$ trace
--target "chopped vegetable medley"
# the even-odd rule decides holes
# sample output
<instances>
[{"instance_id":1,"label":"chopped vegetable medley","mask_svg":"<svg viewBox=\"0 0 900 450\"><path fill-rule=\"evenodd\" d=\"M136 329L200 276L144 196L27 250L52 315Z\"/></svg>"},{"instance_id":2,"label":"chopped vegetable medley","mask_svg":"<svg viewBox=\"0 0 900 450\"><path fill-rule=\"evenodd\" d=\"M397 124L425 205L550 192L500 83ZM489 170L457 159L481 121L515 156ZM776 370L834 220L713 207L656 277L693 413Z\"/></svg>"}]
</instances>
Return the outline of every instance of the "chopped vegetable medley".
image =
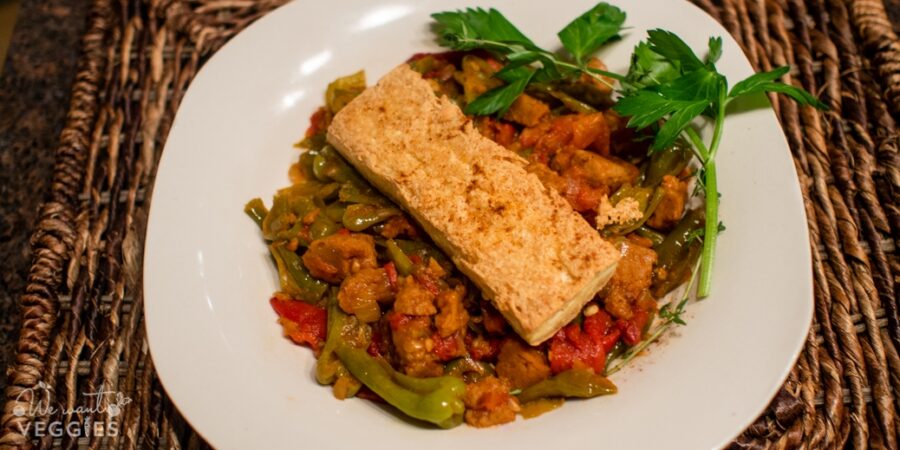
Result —
<instances>
[{"instance_id":1,"label":"chopped vegetable medley","mask_svg":"<svg viewBox=\"0 0 900 450\"><path fill-rule=\"evenodd\" d=\"M481 134L526 159L529 172L560 195L622 253L613 277L579 316L538 347L527 345L405 212L376 190L326 142L325 134L332 117L366 88L365 74L361 71L334 81L326 88L325 104L311 116L297 162L288 169L291 185L276 192L268 209L260 199L251 200L244 209L260 228L278 272L280 288L269 300L287 339L312 349L317 358L316 380L331 387L336 398L358 397L389 404L410 417L445 429L464 423L477 427L493 426L556 409L565 398L586 398L616 393L616 386L606 378L657 338L669 323L682 323L678 314L685 303L659 311L658 300L693 278L704 247L705 215L704 196L696 196L696 145L682 133L658 149L660 126L629 127L634 119L616 111L618 94L610 87L619 80L634 93L655 76L676 77L667 66L646 67L638 54L628 78L607 72L603 62L589 55L619 32L626 15L617 9L602 3L574 21L559 36L564 39L582 39L577 43L563 41L575 60L569 63L536 47L495 10L436 14L452 52L414 55L407 63L430 83L436 95L445 96L466 111ZM465 21L484 14L478 23L506 36L493 45L479 45L478 31ZM655 50L643 44L636 49L645 56Z\"/></svg>"}]
</instances>

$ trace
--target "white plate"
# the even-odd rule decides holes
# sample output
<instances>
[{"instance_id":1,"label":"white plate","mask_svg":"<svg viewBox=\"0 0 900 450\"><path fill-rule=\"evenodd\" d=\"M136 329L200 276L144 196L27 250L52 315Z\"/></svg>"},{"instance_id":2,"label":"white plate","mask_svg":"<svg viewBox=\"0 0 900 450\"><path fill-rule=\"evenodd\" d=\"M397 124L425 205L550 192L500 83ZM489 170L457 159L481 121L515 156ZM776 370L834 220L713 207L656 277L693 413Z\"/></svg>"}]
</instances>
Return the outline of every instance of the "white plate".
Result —
<instances>
[{"instance_id":1,"label":"white plate","mask_svg":"<svg viewBox=\"0 0 900 450\"><path fill-rule=\"evenodd\" d=\"M728 230L721 236L711 297L689 308L687 327L613 378L620 388L617 395L585 401L573 401L551 414L484 430L462 426L447 432L413 426L369 402L360 400L339 401L313 380L314 359L310 351L285 340L267 300L276 287L276 275L256 226L241 212L245 201L260 195L268 201L275 190L288 184L286 171L298 152L290 146L301 136L329 81L364 67L371 83L415 52L438 50L429 29L429 13L474 5L497 7L539 44L556 49L555 31L594 4L590 1L547 2L447 0L397 0L322 2L304 0L288 4L248 28L207 61L185 96L165 146L153 196L145 256L145 314L154 363L168 394L191 424L214 445L221 448L389 448L393 449L494 448L538 449L579 447L700 449L724 446L761 412L785 378L803 344L812 315L811 269L804 209L788 147L773 112L767 108L732 115L727 120L719 157L721 213ZM718 66L733 82L753 73L750 65L724 28L688 2L667 0L615 1L628 13L626 37L600 54L614 71L625 71L632 47L651 28L662 27L676 32L696 49L704 49L710 35L724 37L724 54Z\"/></svg>"}]
</instances>

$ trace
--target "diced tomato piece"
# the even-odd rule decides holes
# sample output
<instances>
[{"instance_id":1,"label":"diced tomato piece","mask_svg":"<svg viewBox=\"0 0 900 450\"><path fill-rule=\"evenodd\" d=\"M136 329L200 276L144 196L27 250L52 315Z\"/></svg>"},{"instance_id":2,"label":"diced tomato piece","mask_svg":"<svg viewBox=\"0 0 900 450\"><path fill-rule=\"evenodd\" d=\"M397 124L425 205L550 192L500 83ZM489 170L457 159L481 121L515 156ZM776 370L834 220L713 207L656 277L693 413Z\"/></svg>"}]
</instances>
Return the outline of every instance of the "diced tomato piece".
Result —
<instances>
[{"instance_id":1,"label":"diced tomato piece","mask_svg":"<svg viewBox=\"0 0 900 450\"><path fill-rule=\"evenodd\" d=\"M588 317L585 317L583 321L583 331L590 336L593 340L597 341L602 337L608 334L613 324L611 317L606 312L602 310Z\"/></svg>"},{"instance_id":2,"label":"diced tomato piece","mask_svg":"<svg viewBox=\"0 0 900 450\"><path fill-rule=\"evenodd\" d=\"M484 136L491 139L501 146L508 147L512 145L516 139L516 129L512 124L488 117L483 117L476 123L479 130Z\"/></svg>"},{"instance_id":3,"label":"diced tomato piece","mask_svg":"<svg viewBox=\"0 0 900 450\"><path fill-rule=\"evenodd\" d=\"M372 339L370 345L368 346L367 351L371 356L378 357L387 354L388 350L388 343L386 337L378 330L380 329L374 328L372 334Z\"/></svg>"},{"instance_id":4,"label":"diced tomato piece","mask_svg":"<svg viewBox=\"0 0 900 450\"><path fill-rule=\"evenodd\" d=\"M609 353L620 339L622 334L618 328L612 328L609 333L605 336L601 338L601 344L605 352Z\"/></svg>"},{"instance_id":5,"label":"diced tomato piece","mask_svg":"<svg viewBox=\"0 0 900 450\"><path fill-rule=\"evenodd\" d=\"M325 131L328 126L328 112L325 107L321 107L316 110L310 118L310 124L305 134L305 137L309 138Z\"/></svg>"},{"instance_id":6,"label":"diced tomato piece","mask_svg":"<svg viewBox=\"0 0 900 450\"><path fill-rule=\"evenodd\" d=\"M574 368L588 368L594 370L597 374L602 373L606 362L606 356L618 340L621 334L618 326L614 327L611 317L603 310L591 316L585 318L581 327L574 323L568 325L558 332L551 340L548 354L552 372L557 373Z\"/></svg>"},{"instance_id":7,"label":"diced tomato piece","mask_svg":"<svg viewBox=\"0 0 900 450\"><path fill-rule=\"evenodd\" d=\"M337 234L344 235L350 235L351 233L349 229L341 227L337 232Z\"/></svg>"},{"instance_id":8,"label":"diced tomato piece","mask_svg":"<svg viewBox=\"0 0 900 450\"><path fill-rule=\"evenodd\" d=\"M410 256L409 254L409 259L415 264L420 264L423 262L420 256L416 254L411 254Z\"/></svg>"},{"instance_id":9,"label":"diced tomato piece","mask_svg":"<svg viewBox=\"0 0 900 450\"><path fill-rule=\"evenodd\" d=\"M441 337L439 333L435 333L431 336L434 343L433 353L442 361L448 361L462 355L461 354L459 343L459 339L456 334L446 337Z\"/></svg>"},{"instance_id":10,"label":"diced tomato piece","mask_svg":"<svg viewBox=\"0 0 900 450\"><path fill-rule=\"evenodd\" d=\"M385 316L387 320L392 331L398 330L410 320L410 316L398 313L395 311L391 311Z\"/></svg>"},{"instance_id":11,"label":"diced tomato piece","mask_svg":"<svg viewBox=\"0 0 900 450\"><path fill-rule=\"evenodd\" d=\"M413 275L418 283L432 294L436 296L441 292L437 284L430 276L426 274L421 271L419 271Z\"/></svg>"},{"instance_id":12,"label":"diced tomato piece","mask_svg":"<svg viewBox=\"0 0 900 450\"><path fill-rule=\"evenodd\" d=\"M572 368L577 357L578 356L574 345L567 337L566 329L564 328L557 332L551 340L548 354L551 370L554 374L559 373Z\"/></svg>"},{"instance_id":13,"label":"diced tomato piece","mask_svg":"<svg viewBox=\"0 0 900 450\"><path fill-rule=\"evenodd\" d=\"M494 307L487 303L482 303L482 324L485 330L488 334L497 335L505 334L507 326L507 322L502 316Z\"/></svg>"},{"instance_id":14,"label":"diced tomato piece","mask_svg":"<svg viewBox=\"0 0 900 450\"><path fill-rule=\"evenodd\" d=\"M635 310L633 314L632 320L640 331L642 334L646 327L649 320L650 316L649 312L644 310Z\"/></svg>"},{"instance_id":15,"label":"diced tomato piece","mask_svg":"<svg viewBox=\"0 0 900 450\"><path fill-rule=\"evenodd\" d=\"M622 319L617 322L617 326L621 331L623 336L623 340L627 345L632 346L636 344L640 341L640 330L635 326L634 322L627 320Z\"/></svg>"},{"instance_id":16,"label":"diced tomato piece","mask_svg":"<svg viewBox=\"0 0 900 450\"><path fill-rule=\"evenodd\" d=\"M617 328L621 331L623 340L628 346L633 346L637 344L641 341L644 327L649 319L649 315L646 311L640 310L636 310L634 313L632 318L628 320L620 319L616 324Z\"/></svg>"},{"instance_id":17,"label":"diced tomato piece","mask_svg":"<svg viewBox=\"0 0 900 450\"><path fill-rule=\"evenodd\" d=\"M498 355L501 347L502 340L500 339L477 337L473 338L472 335L466 335L465 342L470 355L475 361L495 360Z\"/></svg>"},{"instance_id":18,"label":"diced tomato piece","mask_svg":"<svg viewBox=\"0 0 900 450\"><path fill-rule=\"evenodd\" d=\"M497 132L495 136L495 139L497 143L505 147L509 147L514 142L515 138L515 129L510 123L497 122Z\"/></svg>"},{"instance_id":19,"label":"diced tomato piece","mask_svg":"<svg viewBox=\"0 0 900 450\"><path fill-rule=\"evenodd\" d=\"M606 194L605 188L601 186L592 186L587 178L581 169L572 168L568 171L565 178L566 185L563 194L575 210L580 212L596 210L602 199Z\"/></svg>"},{"instance_id":20,"label":"diced tomato piece","mask_svg":"<svg viewBox=\"0 0 900 450\"><path fill-rule=\"evenodd\" d=\"M320 348L326 337L326 324L327 314L325 309L301 301L284 299L273 297L270 301L271 305L281 319L286 333L295 343L308 345L316 351Z\"/></svg>"},{"instance_id":21,"label":"diced tomato piece","mask_svg":"<svg viewBox=\"0 0 900 450\"><path fill-rule=\"evenodd\" d=\"M387 276L391 287L395 291L397 288L398 273L397 273L395 265L393 262L388 262L384 267Z\"/></svg>"}]
</instances>

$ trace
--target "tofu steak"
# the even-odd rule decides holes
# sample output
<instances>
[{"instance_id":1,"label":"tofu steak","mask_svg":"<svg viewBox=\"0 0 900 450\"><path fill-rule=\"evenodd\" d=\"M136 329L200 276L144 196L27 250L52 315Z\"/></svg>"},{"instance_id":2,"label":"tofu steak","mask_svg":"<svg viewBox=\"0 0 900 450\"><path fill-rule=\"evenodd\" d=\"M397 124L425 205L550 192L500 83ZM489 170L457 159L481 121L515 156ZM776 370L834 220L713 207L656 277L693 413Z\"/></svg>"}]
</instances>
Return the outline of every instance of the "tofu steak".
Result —
<instances>
[{"instance_id":1,"label":"tofu steak","mask_svg":"<svg viewBox=\"0 0 900 450\"><path fill-rule=\"evenodd\" d=\"M446 98L436 96L428 82L406 64L402 64L345 106L334 118L328 130L328 141L373 184L413 216L436 243L473 282L504 316L518 334L533 346L543 342L575 317L583 306L601 289L614 272L619 256L614 246L607 242L555 191L544 187L536 176L527 172L524 159L481 135L458 107Z\"/></svg>"}]
</instances>

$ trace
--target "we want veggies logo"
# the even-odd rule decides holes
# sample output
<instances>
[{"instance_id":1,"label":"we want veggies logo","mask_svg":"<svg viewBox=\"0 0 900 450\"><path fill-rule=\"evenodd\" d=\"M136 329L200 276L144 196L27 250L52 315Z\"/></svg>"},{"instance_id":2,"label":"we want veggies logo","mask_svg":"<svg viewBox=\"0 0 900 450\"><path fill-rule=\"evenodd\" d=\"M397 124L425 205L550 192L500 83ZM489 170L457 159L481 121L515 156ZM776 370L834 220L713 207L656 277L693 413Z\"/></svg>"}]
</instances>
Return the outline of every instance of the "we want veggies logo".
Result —
<instances>
[{"instance_id":1,"label":"we want veggies logo","mask_svg":"<svg viewBox=\"0 0 900 450\"><path fill-rule=\"evenodd\" d=\"M29 417L33 419L26 424L18 423L20 434L36 437L59 437L68 436L73 438L90 437L117 436L119 432L119 424L115 419L132 400L120 392L107 391L102 388L95 392L81 392L82 403L68 409L53 404L51 387L40 381L36 387L23 390L16 398L18 405L12 410L15 417ZM105 421L93 421L97 417L103 417ZM40 420L43 416L51 420Z\"/></svg>"}]
</instances>

